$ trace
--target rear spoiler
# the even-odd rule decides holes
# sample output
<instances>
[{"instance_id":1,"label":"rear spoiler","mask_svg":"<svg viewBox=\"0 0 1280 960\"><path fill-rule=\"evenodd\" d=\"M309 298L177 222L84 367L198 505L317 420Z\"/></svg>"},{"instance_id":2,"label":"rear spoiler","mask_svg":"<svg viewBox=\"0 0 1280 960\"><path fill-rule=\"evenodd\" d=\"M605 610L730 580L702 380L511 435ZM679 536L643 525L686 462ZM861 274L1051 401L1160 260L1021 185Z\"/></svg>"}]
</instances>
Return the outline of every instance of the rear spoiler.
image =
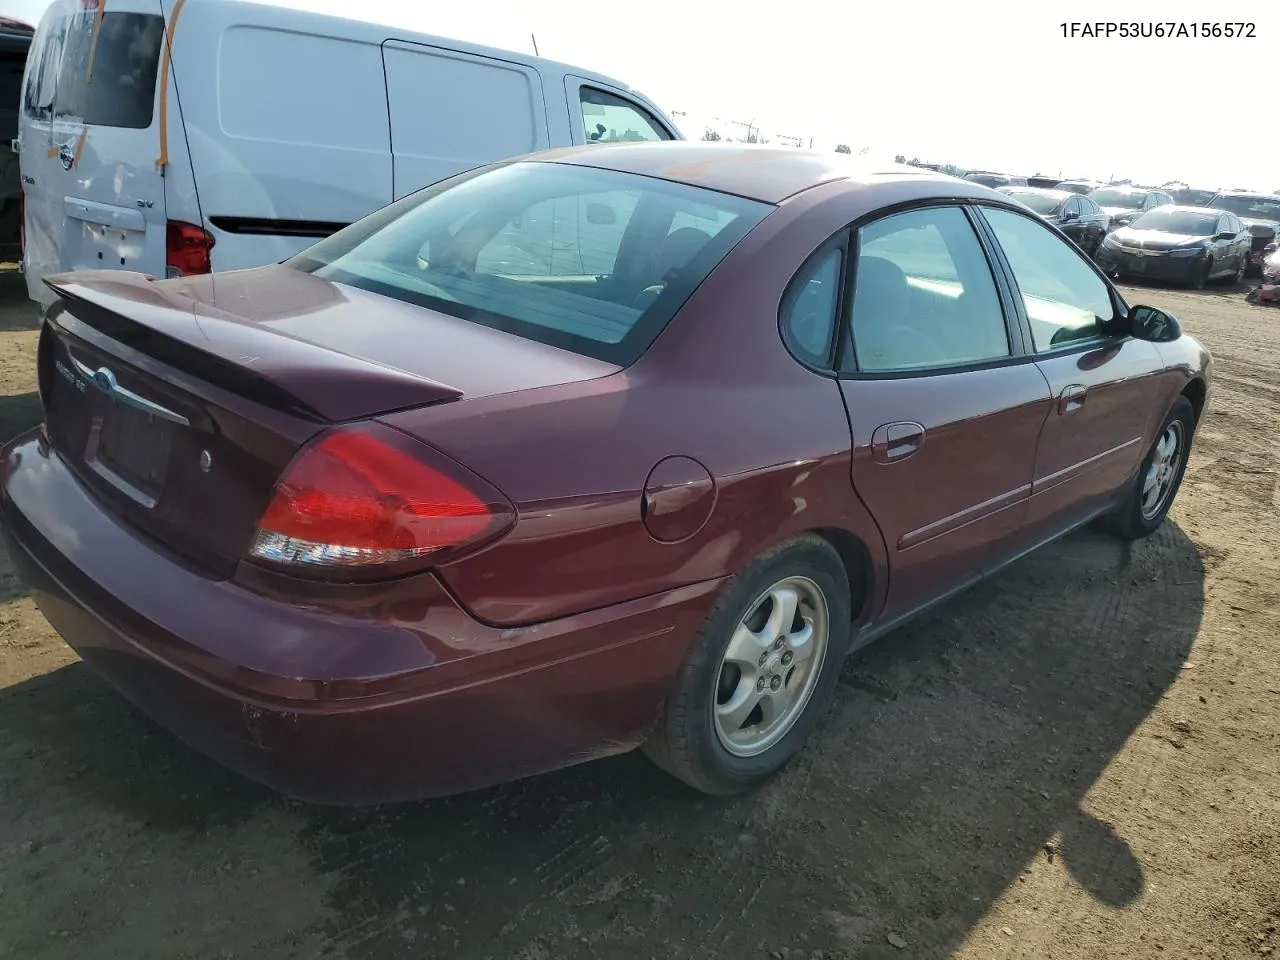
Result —
<instances>
[{"instance_id":1,"label":"rear spoiler","mask_svg":"<svg viewBox=\"0 0 1280 960\"><path fill-rule=\"evenodd\" d=\"M101 270L54 275L43 281L61 298L46 315L50 321L91 342L108 338L119 345L270 408L329 424L364 417L371 408L384 412L458 399L462 390L369 360L323 347L236 316L155 284L154 278L136 272Z\"/></svg>"}]
</instances>

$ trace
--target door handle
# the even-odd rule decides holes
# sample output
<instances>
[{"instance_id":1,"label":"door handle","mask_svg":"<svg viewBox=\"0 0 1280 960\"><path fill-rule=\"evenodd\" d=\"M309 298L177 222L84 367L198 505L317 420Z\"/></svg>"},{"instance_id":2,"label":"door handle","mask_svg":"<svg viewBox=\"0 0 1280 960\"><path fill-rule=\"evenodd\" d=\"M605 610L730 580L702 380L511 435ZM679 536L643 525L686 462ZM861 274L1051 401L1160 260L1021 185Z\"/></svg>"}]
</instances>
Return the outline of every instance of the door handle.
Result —
<instances>
[{"instance_id":1,"label":"door handle","mask_svg":"<svg viewBox=\"0 0 1280 960\"><path fill-rule=\"evenodd\" d=\"M1064 388L1060 395L1059 406L1059 413L1065 415L1079 410L1084 406L1088 393L1088 388L1077 383Z\"/></svg>"},{"instance_id":2,"label":"door handle","mask_svg":"<svg viewBox=\"0 0 1280 960\"><path fill-rule=\"evenodd\" d=\"M895 462L904 459L917 451L925 439L925 428L919 423L908 421L880 425L874 432L872 439L872 454L875 461L881 463Z\"/></svg>"}]
</instances>

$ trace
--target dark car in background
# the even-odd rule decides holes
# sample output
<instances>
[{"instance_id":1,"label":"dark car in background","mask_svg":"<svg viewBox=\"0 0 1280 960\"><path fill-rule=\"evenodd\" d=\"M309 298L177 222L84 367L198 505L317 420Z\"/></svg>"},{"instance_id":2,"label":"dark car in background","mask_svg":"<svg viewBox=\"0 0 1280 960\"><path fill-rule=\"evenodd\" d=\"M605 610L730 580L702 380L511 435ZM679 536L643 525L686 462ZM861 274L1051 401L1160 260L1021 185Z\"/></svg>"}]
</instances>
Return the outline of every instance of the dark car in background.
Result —
<instances>
[{"instance_id":1,"label":"dark car in background","mask_svg":"<svg viewBox=\"0 0 1280 960\"><path fill-rule=\"evenodd\" d=\"M18 135L18 109L21 98L20 93L27 55L34 32L32 26L0 16L0 262L15 262L21 257L21 185L18 155L10 150L10 144Z\"/></svg>"},{"instance_id":2,"label":"dark car in background","mask_svg":"<svg viewBox=\"0 0 1280 960\"><path fill-rule=\"evenodd\" d=\"M1084 179L1078 179L1074 180L1065 180L1061 181L1056 185L1056 189L1064 190L1079 195L1089 195L1092 191L1106 185L1099 181Z\"/></svg>"},{"instance_id":3,"label":"dark car in background","mask_svg":"<svg viewBox=\"0 0 1280 960\"><path fill-rule=\"evenodd\" d=\"M1088 255L1094 257L1103 238L1107 233L1108 217L1092 199L1061 190L1011 186L999 188L999 191L1022 203L1045 220L1058 228Z\"/></svg>"},{"instance_id":4,"label":"dark car in background","mask_svg":"<svg viewBox=\"0 0 1280 960\"><path fill-rule=\"evenodd\" d=\"M1027 185L1027 178L986 171L974 171L965 175L963 179L995 189L1004 186Z\"/></svg>"},{"instance_id":5,"label":"dark car in background","mask_svg":"<svg viewBox=\"0 0 1280 960\"><path fill-rule=\"evenodd\" d=\"M1103 209L1109 218L1111 230L1127 225L1143 213L1161 206L1174 203L1173 198L1167 193L1161 190L1129 185L1109 185L1094 190L1088 196Z\"/></svg>"},{"instance_id":6,"label":"dark car in background","mask_svg":"<svg viewBox=\"0 0 1280 960\"><path fill-rule=\"evenodd\" d=\"M1219 188L1199 188L1186 185L1166 190L1177 205L1203 207L1210 206L1212 201L1220 192Z\"/></svg>"},{"instance_id":7,"label":"dark car in background","mask_svg":"<svg viewBox=\"0 0 1280 960\"><path fill-rule=\"evenodd\" d=\"M1280 196L1240 191L1224 191L1215 196L1208 205L1218 209L1227 210L1239 217L1253 236L1248 272L1261 271L1265 248L1280 236Z\"/></svg>"},{"instance_id":8,"label":"dark car in background","mask_svg":"<svg viewBox=\"0 0 1280 960\"><path fill-rule=\"evenodd\" d=\"M1112 231L1101 244L1097 259L1099 265L1114 276L1134 276L1180 282L1201 290L1212 279L1233 278L1237 283L1243 277L1249 261L1251 235L1239 218L1228 211L1188 206L1164 205L1143 214L1128 225Z\"/></svg>"}]
</instances>

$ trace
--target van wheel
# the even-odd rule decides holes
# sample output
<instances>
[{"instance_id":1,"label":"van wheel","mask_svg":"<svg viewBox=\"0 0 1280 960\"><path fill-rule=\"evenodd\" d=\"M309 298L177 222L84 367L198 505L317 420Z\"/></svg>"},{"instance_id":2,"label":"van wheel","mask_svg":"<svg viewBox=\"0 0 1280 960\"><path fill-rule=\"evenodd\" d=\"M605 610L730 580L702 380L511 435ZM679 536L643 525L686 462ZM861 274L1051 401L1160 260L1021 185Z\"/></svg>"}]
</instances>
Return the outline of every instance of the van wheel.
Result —
<instances>
[{"instance_id":1,"label":"van wheel","mask_svg":"<svg viewBox=\"0 0 1280 960\"><path fill-rule=\"evenodd\" d=\"M755 560L727 585L694 641L655 731L642 750L659 766L696 789L712 795L733 795L752 789L776 774L795 756L831 702L851 633L850 585L842 561L828 542L815 535L806 535L781 544Z\"/></svg>"},{"instance_id":2,"label":"van wheel","mask_svg":"<svg viewBox=\"0 0 1280 960\"><path fill-rule=\"evenodd\" d=\"M1123 502L1117 510L1103 518L1103 526L1113 535L1126 540L1137 540L1153 534L1164 521L1178 492L1185 470L1195 426L1194 408L1185 396L1180 396L1174 403Z\"/></svg>"}]
</instances>

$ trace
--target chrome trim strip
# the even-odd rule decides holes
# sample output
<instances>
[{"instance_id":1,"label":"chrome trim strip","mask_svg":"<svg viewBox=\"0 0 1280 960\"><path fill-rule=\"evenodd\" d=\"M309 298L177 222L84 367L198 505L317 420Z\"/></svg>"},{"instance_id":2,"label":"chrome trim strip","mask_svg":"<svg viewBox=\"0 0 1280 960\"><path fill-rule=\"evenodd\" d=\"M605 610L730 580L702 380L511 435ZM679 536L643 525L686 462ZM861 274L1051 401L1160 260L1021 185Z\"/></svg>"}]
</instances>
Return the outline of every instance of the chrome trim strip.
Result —
<instances>
[{"instance_id":1,"label":"chrome trim strip","mask_svg":"<svg viewBox=\"0 0 1280 960\"><path fill-rule=\"evenodd\" d=\"M107 367L100 367L96 372L74 357L67 354L77 372L96 388L116 400L155 417L186 427L190 427L190 421L180 414L120 386L114 374Z\"/></svg>"}]
</instances>

